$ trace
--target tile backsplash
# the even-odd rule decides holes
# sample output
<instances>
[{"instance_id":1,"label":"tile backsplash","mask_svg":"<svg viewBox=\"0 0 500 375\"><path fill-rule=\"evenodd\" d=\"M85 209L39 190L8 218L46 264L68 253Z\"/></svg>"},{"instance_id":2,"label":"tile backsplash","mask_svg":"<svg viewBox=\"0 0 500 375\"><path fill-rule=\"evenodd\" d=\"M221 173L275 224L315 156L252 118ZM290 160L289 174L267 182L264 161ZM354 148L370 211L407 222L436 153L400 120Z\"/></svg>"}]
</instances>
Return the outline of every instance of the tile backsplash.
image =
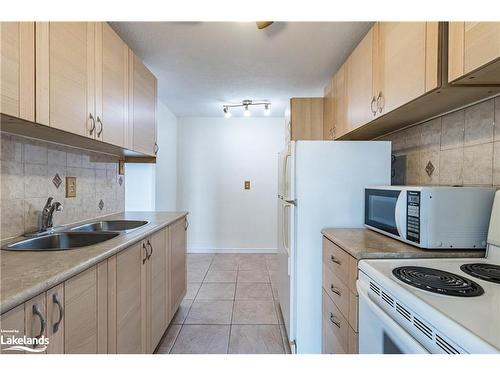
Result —
<instances>
[{"instance_id":1,"label":"tile backsplash","mask_svg":"<svg viewBox=\"0 0 500 375\"><path fill-rule=\"evenodd\" d=\"M385 136L379 139L392 141L392 152L396 157L393 169L393 179L397 184L414 185L453 185L476 186L495 186L500 187L500 96L470 106L403 130Z\"/></svg>"},{"instance_id":2,"label":"tile backsplash","mask_svg":"<svg viewBox=\"0 0 500 375\"><path fill-rule=\"evenodd\" d=\"M1 181L1 225L0 230L2 239L19 235L23 233L36 230L39 224L41 211L48 197L52 197L63 204L63 211L54 213L54 225L68 224L109 214L124 211L125 191L124 176L118 174L118 158L105 154L96 153L12 135L2 132L0 145ZM67 176L76 177L77 181L76 188L77 193L75 198L65 198Z\"/></svg>"}]
</instances>

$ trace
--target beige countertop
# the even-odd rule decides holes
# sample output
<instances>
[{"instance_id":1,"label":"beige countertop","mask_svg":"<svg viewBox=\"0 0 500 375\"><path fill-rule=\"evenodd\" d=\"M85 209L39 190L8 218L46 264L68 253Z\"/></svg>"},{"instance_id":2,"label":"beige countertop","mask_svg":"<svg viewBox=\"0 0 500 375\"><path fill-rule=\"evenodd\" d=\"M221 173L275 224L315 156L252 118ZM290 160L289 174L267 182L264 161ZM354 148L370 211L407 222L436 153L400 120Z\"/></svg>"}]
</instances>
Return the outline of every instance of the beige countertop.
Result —
<instances>
[{"instance_id":1,"label":"beige countertop","mask_svg":"<svg viewBox=\"0 0 500 375\"><path fill-rule=\"evenodd\" d=\"M484 257L486 251L482 250L425 250L405 243L365 228L355 229L348 229L326 228L321 233L326 237L358 260L363 259L396 258L449 258L472 257Z\"/></svg>"},{"instance_id":2,"label":"beige countertop","mask_svg":"<svg viewBox=\"0 0 500 375\"><path fill-rule=\"evenodd\" d=\"M156 231L186 216L188 212L124 212L86 221L90 222L114 219L145 220L149 223L135 230L120 235L112 239L95 245L63 251L14 251L0 250L0 314L5 312L60 283L104 260L135 243ZM11 239L1 243L10 243L17 239Z\"/></svg>"}]
</instances>

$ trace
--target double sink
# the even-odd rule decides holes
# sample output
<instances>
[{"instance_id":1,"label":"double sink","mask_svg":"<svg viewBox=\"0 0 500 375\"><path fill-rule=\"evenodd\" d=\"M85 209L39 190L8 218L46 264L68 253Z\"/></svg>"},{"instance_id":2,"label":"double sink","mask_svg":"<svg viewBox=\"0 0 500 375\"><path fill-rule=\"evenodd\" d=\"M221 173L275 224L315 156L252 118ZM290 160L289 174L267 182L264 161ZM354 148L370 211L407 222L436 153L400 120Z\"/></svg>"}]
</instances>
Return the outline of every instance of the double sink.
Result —
<instances>
[{"instance_id":1,"label":"double sink","mask_svg":"<svg viewBox=\"0 0 500 375\"><path fill-rule=\"evenodd\" d=\"M31 238L26 239L3 245L2 249L6 250L25 251L45 251L66 250L93 245L109 240L119 235L141 227L147 224L147 221L127 220L110 220L106 221L99 221L76 226Z\"/></svg>"}]
</instances>

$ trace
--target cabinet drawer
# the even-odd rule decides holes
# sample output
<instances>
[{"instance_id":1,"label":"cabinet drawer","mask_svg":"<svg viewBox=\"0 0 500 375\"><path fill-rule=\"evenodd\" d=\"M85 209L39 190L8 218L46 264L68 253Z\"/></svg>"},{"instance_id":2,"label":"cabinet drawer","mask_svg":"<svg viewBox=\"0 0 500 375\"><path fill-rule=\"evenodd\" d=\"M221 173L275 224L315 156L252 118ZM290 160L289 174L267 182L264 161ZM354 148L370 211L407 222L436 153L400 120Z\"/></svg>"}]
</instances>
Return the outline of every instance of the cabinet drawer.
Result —
<instances>
[{"instance_id":1,"label":"cabinet drawer","mask_svg":"<svg viewBox=\"0 0 500 375\"><path fill-rule=\"evenodd\" d=\"M351 291L351 292L356 293L356 286L355 284L357 276L357 260L335 244L323 236L323 262L338 278L344 282Z\"/></svg>"},{"instance_id":2,"label":"cabinet drawer","mask_svg":"<svg viewBox=\"0 0 500 375\"><path fill-rule=\"evenodd\" d=\"M323 291L323 311L322 315L323 333L323 341L326 345L329 352L333 354L340 354L347 353L349 349L349 332L350 328L346 320L324 290Z\"/></svg>"},{"instance_id":3,"label":"cabinet drawer","mask_svg":"<svg viewBox=\"0 0 500 375\"><path fill-rule=\"evenodd\" d=\"M357 304L358 299L357 295L351 292L347 286L345 280L340 280L327 266L323 266L323 287L327 294L342 314L348 321L351 327L357 332Z\"/></svg>"}]
</instances>

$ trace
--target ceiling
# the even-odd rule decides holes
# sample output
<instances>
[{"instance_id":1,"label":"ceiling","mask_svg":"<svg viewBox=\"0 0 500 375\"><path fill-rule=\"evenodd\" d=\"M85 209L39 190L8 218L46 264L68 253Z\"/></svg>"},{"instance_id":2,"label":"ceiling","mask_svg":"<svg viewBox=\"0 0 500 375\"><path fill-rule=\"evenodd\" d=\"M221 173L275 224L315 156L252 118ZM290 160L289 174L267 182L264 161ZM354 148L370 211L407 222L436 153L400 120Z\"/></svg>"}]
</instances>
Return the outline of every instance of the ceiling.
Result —
<instances>
[{"instance_id":1,"label":"ceiling","mask_svg":"<svg viewBox=\"0 0 500 375\"><path fill-rule=\"evenodd\" d=\"M289 98L295 96L322 96L324 87L331 76L343 62L372 24L368 22L276 22L264 30L258 30L253 22L113 22L112 26L124 40L155 74L159 81L159 98L177 117L222 117L222 105L247 99L272 101L272 116L283 116ZM254 110L251 116L262 116L262 110ZM234 116L242 116L242 110L233 110Z\"/></svg>"}]
</instances>

